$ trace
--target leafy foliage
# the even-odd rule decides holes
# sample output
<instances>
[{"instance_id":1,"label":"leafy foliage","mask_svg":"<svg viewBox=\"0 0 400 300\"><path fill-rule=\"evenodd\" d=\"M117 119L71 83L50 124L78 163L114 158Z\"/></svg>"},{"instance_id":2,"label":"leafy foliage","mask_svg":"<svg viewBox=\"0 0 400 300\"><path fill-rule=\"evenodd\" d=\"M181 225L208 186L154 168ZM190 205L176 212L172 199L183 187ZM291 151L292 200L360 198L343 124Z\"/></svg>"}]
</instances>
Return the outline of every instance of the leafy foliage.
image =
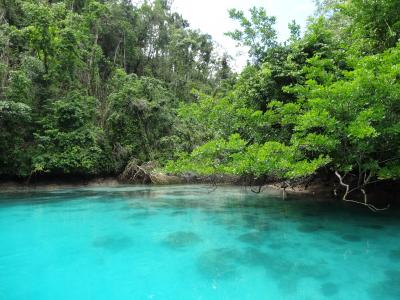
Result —
<instances>
[{"instance_id":1,"label":"leafy foliage","mask_svg":"<svg viewBox=\"0 0 400 300\"><path fill-rule=\"evenodd\" d=\"M148 1L135 5L128 1L72 0L47 1L33 0L3 1L0 6L0 175L25 177L35 174L119 174L129 161L141 162L156 161L171 173L230 174L275 180L294 180L306 178L322 170L339 175L360 191L371 182L400 178L400 138L400 2L396 0L331 0L317 1L317 9L303 36L296 22L289 23L290 37L286 42L279 42L275 28L276 19L261 8L252 8L248 14L233 8L228 13L241 27L226 34L240 44L248 47L251 60L240 74L234 74L229 67L230 56L216 54L211 36L190 28L188 22L172 10L169 1L161 0Z\"/></svg>"},{"instance_id":2,"label":"leafy foliage","mask_svg":"<svg viewBox=\"0 0 400 300\"><path fill-rule=\"evenodd\" d=\"M177 135L184 127L174 128L173 124L178 124L177 109L180 103L187 103L194 100L192 92L193 87L202 92L215 93L220 87L220 82L233 77L227 58L220 57L214 52L211 37L189 27L189 23L171 9L168 1L160 0L146 1L135 6L128 1L68 0L52 1L28 0L6 1L0 2L0 158L0 175L24 177L45 172L61 174L100 174L119 173L132 158L163 161L174 157L175 146L183 139Z\"/></svg>"},{"instance_id":3,"label":"leafy foliage","mask_svg":"<svg viewBox=\"0 0 400 300\"><path fill-rule=\"evenodd\" d=\"M248 20L243 12L231 10L231 17L240 22L242 29L229 33L231 37L250 47L250 55L255 59L252 65L246 67L229 93L223 97L202 99L195 105L191 104L192 115L201 116L196 122L212 127L216 138L193 150L191 154L182 154L178 160L168 164L167 170L182 173L189 171L205 174L219 173L267 177L277 180L295 179L307 177L322 169L347 175L357 188L361 188L373 181L399 178L400 141L399 136L400 112L400 64L400 44L396 45L398 30L399 15L393 15L400 7L399 1L382 0L378 1L330 1L320 2L317 17L312 19L304 36L300 39L295 24L291 24L292 36L288 43L280 44L276 42L272 27L276 19L268 17L263 10L252 9ZM227 149L227 144L234 142L239 147ZM203 105L211 102L213 107Z\"/></svg>"}]
</instances>

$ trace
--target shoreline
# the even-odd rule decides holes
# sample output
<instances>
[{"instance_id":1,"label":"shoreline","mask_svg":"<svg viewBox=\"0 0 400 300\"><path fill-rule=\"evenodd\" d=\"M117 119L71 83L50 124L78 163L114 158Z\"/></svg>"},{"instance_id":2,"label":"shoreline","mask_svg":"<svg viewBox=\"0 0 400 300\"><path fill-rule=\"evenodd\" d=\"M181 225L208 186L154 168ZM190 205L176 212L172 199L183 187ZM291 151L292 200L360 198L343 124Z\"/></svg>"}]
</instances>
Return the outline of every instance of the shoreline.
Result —
<instances>
[{"instance_id":1,"label":"shoreline","mask_svg":"<svg viewBox=\"0 0 400 300\"><path fill-rule=\"evenodd\" d=\"M69 179L67 180L63 179L41 180L33 181L28 183L26 182L15 180L0 180L0 190L3 191L28 190L43 189L53 190L54 189L68 188L91 187L95 187L110 186L110 187L122 185L116 178L112 177L98 177L100 178L84 179L79 179L73 180Z\"/></svg>"},{"instance_id":2,"label":"shoreline","mask_svg":"<svg viewBox=\"0 0 400 300\"><path fill-rule=\"evenodd\" d=\"M21 180L5 179L0 179L0 192L14 191L18 190L20 191L41 189L50 190L68 188L91 187L107 187L130 186L140 185L157 186L190 185L200 185L205 184L221 186L241 186L250 188L253 187L253 190L258 190L258 185L249 185L242 178L231 176L222 176L212 180L210 176L196 176L190 177L178 176L171 176L162 174L163 176L173 178L171 181L165 180L161 182L157 183L144 184L131 182L126 182L119 180L117 176L113 176L89 178L74 177L68 178L40 178L27 182ZM312 184L307 188L300 186L286 188L284 192L288 195L294 194L297 195L306 195L326 198L331 195L332 188L318 184ZM267 183L262 185L261 192L267 190L284 191L279 182L275 183Z\"/></svg>"},{"instance_id":3,"label":"shoreline","mask_svg":"<svg viewBox=\"0 0 400 300\"><path fill-rule=\"evenodd\" d=\"M160 182L145 184L138 182L130 182L122 181L116 176L93 177L71 176L48 177L44 178L36 178L28 183L21 180L11 179L0 179L0 193L5 192L12 192L36 190L52 190L73 188L96 187L110 187L137 186L141 185L154 186L193 185L239 186L248 188L258 192L260 185L250 185L245 178L234 176L219 176L215 177L205 176L175 176L164 174L157 174L162 176ZM273 191L282 193L282 197L293 196L306 196L314 198L315 200L332 201L342 201L342 190L331 181L325 181L321 178L317 178L307 186L302 184L291 187L283 188L282 182L268 183L262 183L261 192ZM391 203L395 205L399 202L400 197L400 193L395 182L394 184L385 186L371 186L368 197L370 201L379 205L386 203ZM334 188L337 187L337 196L334 195ZM356 194L354 199L358 199L361 196Z\"/></svg>"}]
</instances>

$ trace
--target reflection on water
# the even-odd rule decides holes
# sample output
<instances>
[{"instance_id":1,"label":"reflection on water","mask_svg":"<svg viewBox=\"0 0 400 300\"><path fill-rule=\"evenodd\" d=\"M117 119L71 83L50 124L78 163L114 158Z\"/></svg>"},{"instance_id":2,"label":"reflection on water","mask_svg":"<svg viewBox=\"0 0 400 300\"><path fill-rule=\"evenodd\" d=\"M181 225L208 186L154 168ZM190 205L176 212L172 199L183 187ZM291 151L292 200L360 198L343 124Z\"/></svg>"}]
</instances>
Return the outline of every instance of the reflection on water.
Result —
<instances>
[{"instance_id":1,"label":"reflection on water","mask_svg":"<svg viewBox=\"0 0 400 300\"><path fill-rule=\"evenodd\" d=\"M220 187L211 194L208 186L170 186L154 187L144 186L105 188L85 188L0 194L0 299L205 299L209 300L218 299L364 299L400 299L400 214L393 210L377 214L360 207L346 205L340 202L319 201L296 197L283 202L278 192L255 194L238 187Z\"/></svg>"}]
</instances>

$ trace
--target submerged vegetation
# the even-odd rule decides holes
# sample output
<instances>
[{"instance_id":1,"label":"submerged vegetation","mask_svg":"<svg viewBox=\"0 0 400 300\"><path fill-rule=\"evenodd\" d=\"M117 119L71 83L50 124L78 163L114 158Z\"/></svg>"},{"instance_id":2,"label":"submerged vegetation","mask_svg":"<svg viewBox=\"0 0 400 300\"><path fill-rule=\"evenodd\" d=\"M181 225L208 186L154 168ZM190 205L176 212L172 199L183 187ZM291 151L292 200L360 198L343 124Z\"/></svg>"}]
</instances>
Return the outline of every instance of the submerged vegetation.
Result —
<instances>
[{"instance_id":1,"label":"submerged vegetation","mask_svg":"<svg viewBox=\"0 0 400 300\"><path fill-rule=\"evenodd\" d=\"M0 5L0 176L26 178L44 175L93 175L120 174L134 162L154 161L167 172L175 174L195 173L202 175L236 175L265 180L303 182L321 171L334 177L346 189L345 200L351 192L358 190L366 195L365 186L378 181L393 180L400 178L400 4L399 0L333 0L317 1L317 8L303 35L295 22L289 24L290 39L280 43L274 28L276 19L261 8L253 8L247 13L233 9L229 11L230 17L240 23L240 29L226 33L240 44L249 47L250 62L239 75L230 70L230 56L218 54L210 36L190 28L189 23L171 9L169 0L146 1L136 5L124 0L67 0L53 1L31 0L1 0Z\"/></svg>"}]
</instances>

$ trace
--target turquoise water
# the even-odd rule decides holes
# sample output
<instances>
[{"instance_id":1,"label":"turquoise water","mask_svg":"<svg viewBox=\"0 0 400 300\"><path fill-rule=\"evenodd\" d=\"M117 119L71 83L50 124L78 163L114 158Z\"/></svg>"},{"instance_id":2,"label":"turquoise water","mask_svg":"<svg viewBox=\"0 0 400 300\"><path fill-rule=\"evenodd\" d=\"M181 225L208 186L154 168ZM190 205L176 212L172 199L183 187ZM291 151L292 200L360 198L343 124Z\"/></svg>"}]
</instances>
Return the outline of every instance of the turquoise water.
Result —
<instances>
[{"instance_id":1,"label":"turquoise water","mask_svg":"<svg viewBox=\"0 0 400 300\"><path fill-rule=\"evenodd\" d=\"M376 215L363 207L345 206L339 203L292 199L283 202L278 193L257 194L234 187L221 187L212 192L205 186L144 187L132 187L70 189L0 194L0 299L59 299L205 299L241 299L363 299L400 299L400 217L395 211Z\"/></svg>"}]
</instances>

